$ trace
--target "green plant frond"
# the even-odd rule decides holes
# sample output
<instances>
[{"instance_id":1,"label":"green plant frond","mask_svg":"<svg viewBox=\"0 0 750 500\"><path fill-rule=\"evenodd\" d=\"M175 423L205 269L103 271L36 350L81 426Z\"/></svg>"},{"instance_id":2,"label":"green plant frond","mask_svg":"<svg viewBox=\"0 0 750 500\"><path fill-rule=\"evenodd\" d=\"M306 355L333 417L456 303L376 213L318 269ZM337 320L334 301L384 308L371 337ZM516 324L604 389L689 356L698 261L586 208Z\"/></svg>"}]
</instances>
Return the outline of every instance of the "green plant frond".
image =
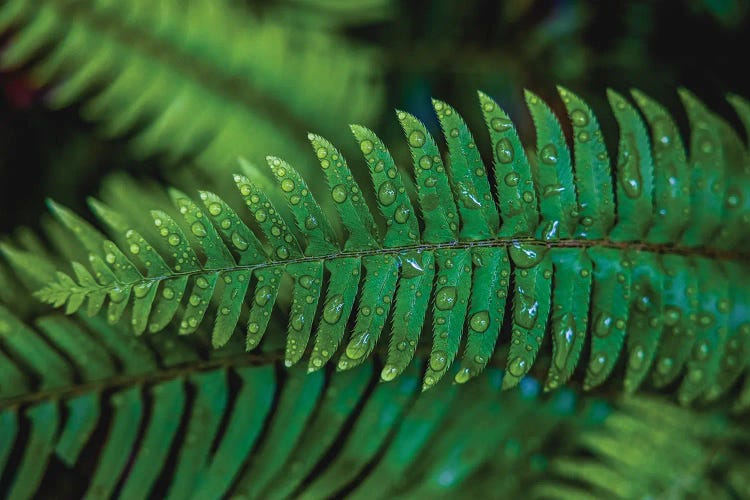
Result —
<instances>
[{"instance_id":1,"label":"green plant frond","mask_svg":"<svg viewBox=\"0 0 750 500\"><path fill-rule=\"evenodd\" d=\"M729 126L686 91L681 91L691 125L689 156L668 113L641 93L634 93L637 107L615 91L608 94L620 131L616 164L611 166L596 118L581 99L560 88L573 130L573 155L569 150L561 123L541 99L528 91L526 97L537 131L536 155L529 160L507 115L486 94L479 97L492 142L495 168L483 164L472 135L455 109L440 101L433 101L449 151L444 161L432 134L410 114L397 112L413 158L418 205L413 205L400 171L383 143L365 127L352 127L375 186L367 190L358 184L340 150L318 135L309 136L347 236L339 242L302 177L283 159L268 157L269 166L292 216L286 217L255 182L239 174L234 179L250 213L246 220L215 195L202 192L198 203L181 193L169 191L180 221L155 214L156 240L148 240L127 224L129 219L96 203L94 211L120 246L60 207L53 211L91 254L91 272L75 266L76 279L61 273L37 293L42 300L75 311L88 299L92 314L107 302L109 320L120 321L130 300L134 332L161 329L175 316L182 334L192 333L205 319L213 297L215 307L212 345L222 347L240 324L249 349L259 346L278 296L290 297L281 307L288 312L286 366L297 364L312 343L309 370L321 368L342 348L336 364L341 371L362 364L383 336L390 340L382 380L393 380L411 361L421 342L430 349L422 388L436 385L457 359L461 367L453 379L461 384L480 372L502 351L506 389L514 386L536 366L547 373L547 390L565 384L580 368L585 389L598 386L618 372L628 393L635 390L649 377L656 388L680 381L676 393L683 403L720 397L746 374L750 336L747 251L743 244L750 222L750 163L747 148ZM366 199L372 192L384 222L383 235Z\"/></svg>"},{"instance_id":2,"label":"green plant frond","mask_svg":"<svg viewBox=\"0 0 750 500\"><path fill-rule=\"evenodd\" d=\"M618 407L618 411L609 415L600 427L583 431L573 439L578 443L572 447L572 457L563 453L551 460L543 480L534 487L532 496L536 498L706 498L745 498L750 492L750 484L745 473L749 465L746 453L750 437L746 431L719 413L698 413L646 398L626 398Z\"/></svg>"},{"instance_id":3,"label":"green plant frond","mask_svg":"<svg viewBox=\"0 0 750 500\"><path fill-rule=\"evenodd\" d=\"M0 474L4 478L0 489L8 498L47 497L137 497L150 496L217 498L230 493L253 498L285 497L328 498L347 492L366 499L383 492L384 483L394 492L457 494L467 486L481 483L488 465L515 472L505 489L518 492L522 481L541 475L540 462L574 449L574 440L555 436L575 436L582 430L600 428L609 412L602 403L580 398L567 389L550 397L539 394L540 383L529 379L520 391L500 399L502 373L493 367L461 390L420 392L421 362L412 363L396 382L378 385L379 373L372 360L364 361L360 370L307 372L299 367L283 371L271 356L246 355L243 342L234 342L219 352L200 342L200 336L181 337L160 335L137 339L124 329L106 324L100 317L74 319L62 316L39 317L32 328L0 305ZM62 485L49 479L62 470L83 480ZM526 443L518 437L533 429L535 438ZM448 452L458 442L462 446L459 456ZM496 425L498 411L506 417L503 425ZM448 411L457 404L466 410L459 412ZM392 475L408 469L415 475ZM398 476L400 481L383 481Z\"/></svg>"},{"instance_id":4,"label":"green plant frond","mask_svg":"<svg viewBox=\"0 0 750 500\"><path fill-rule=\"evenodd\" d=\"M162 155L175 163L190 157L209 173L230 166L238 156L261 158L270 150L287 150L289 160L301 161L305 147L293 133L304 130L301 124L315 121L324 130L338 124L340 119L368 119L378 112L383 90L375 52L349 43L330 31L303 26L270 14L261 19L235 2L220 0L160 1L156 8L150 0L133 0L97 2L72 2L56 0L9 0L0 7L0 31L13 33L0 61L3 69L30 65L32 79L38 86L52 86L47 102L55 108L81 102L83 118L99 123L104 136L130 135L132 150L139 156ZM288 79L289 67L295 68L295 81ZM245 140L251 130L254 140Z\"/></svg>"}]
</instances>

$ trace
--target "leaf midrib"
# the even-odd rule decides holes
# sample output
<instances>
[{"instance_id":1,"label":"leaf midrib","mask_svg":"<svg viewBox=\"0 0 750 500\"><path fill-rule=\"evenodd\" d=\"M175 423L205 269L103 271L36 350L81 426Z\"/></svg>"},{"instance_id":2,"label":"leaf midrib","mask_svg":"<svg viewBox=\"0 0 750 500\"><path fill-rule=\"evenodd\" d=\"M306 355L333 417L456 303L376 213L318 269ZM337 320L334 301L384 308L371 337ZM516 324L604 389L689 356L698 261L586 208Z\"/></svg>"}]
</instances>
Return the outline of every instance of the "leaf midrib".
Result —
<instances>
[{"instance_id":1,"label":"leaf midrib","mask_svg":"<svg viewBox=\"0 0 750 500\"><path fill-rule=\"evenodd\" d=\"M271 260L255 264L229 266L213 268L205 267L195 270L145 277L131 282L115 281L112 285L104 286L89 290L105 291L116 290L123 286L133 286L146 283L152 283L182 277L188 277L208 273L219 273L245 270L252 271L278 266L283 266L309 262L325 261L358 257L393 255L405 255L412 252L434 251L445 249L497 248L518 245L538 245L550 248L587 248L596 247L617 249L623 251L636 251L680 255L688 257L702 257L716 260L746 262L750 263L750 256L736 251L728 251L706 248L696 248L644 242L618 242L607 239L589 240L580 239L542 240L530 237L502 238L438 243L425 243L396 247L386 247L358 250L346 250L329 254L305 256L283 260Z\"/></svg>"}]
</instances>

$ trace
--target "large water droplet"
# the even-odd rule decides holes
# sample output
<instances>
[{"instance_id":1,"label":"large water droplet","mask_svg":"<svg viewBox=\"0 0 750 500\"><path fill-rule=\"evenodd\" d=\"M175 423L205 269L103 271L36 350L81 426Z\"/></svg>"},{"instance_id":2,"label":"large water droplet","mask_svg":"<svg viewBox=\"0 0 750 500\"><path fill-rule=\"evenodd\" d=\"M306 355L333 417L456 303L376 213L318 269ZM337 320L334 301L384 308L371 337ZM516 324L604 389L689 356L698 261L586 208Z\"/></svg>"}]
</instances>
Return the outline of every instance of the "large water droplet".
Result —
<instances>
[{"instance_id":1,"label":"large water droplet","mask_svg":"<svg viewBox=\"0 0 750 500\"><path fill-rule=\"evenodd\" d=\"M574 109L571 113L570 117L572 122L575 126L582 127L588 124L588 118L585 112L579 109Z\"/></svg>"},{"instance_id":2,"label":"large water droplet","mask_svg":"<svg viewBox=\"0 0 750 500\"><path fill-rule=\"evenodd\" d=\"M235 231L231 234L231 241L235 248L241 251L243 251L247 249L249 245L247 241L241 236L239 232Z\"/></svg>"},{"instance_id":3,"label":"large water droplet","mask_svg":"<svg viewBox=\"0 0 750 500\"><path fill-rule=\"evenodd\" d=\"M425 170L429 170L432 167L433 163L432 159L427 155L425 155L420 158L419 162L418 162L420 167Z\"/></svg>"},{"instance_id":4,"label":"large water droplet","mask_svg":"<svg viewBox=\"0 0 750 500\"><path fill-rule=\"evenodd\" d=\"M418 130L414 130L409 134L408 139L409 144L413 147L417 148L423 146L425 142L425 137L424 133Z\"/></svg>"},{"instance_id":5,"label":"large water droplet","mask_svg":"<svg viewBox=\"0 0 750 500\"><path fill-rule=\"evenodd\" d=\"M496 152L499 163L507 164L512 162L514 157L514 150L512 145L510 141L506 138L501 138L498 142L496 146Z\"/></svg>"},{"instance_id":6,"label":"large water droplet","mask_svg":"<svg viewBox=\"0 0 750 500\"><path fill-rule=\"evenodd\" d=\"M437 309L442 310L448 310L454 307L457 296L457 292L456 287L452 286L445 286L440 289L436 294L435 301L435 305Z\"/></svg>"},{"instance_id":7,"label":"large water droplet","mask_svg":"<svg viewBox=\"0 0 750 500\"><path fill-rule=\"evenodd\" d=\"M510 247L510 255L514 264L520 268L531 268L540 262L544 257L547 252L548 248L544 246L536 245L525 245L514 242Z\"/></svg>"},{"instance_id":8,"label":"large water droplet","mask_svg":"<svg viewBox=\"0 0 750 500\"><path fill-rule=\"evenodd\" d=\"M191 226L191 232L196 236L202 238L206 236L207 234L205 226L199 221L195 221Z\"/></svg>"},{"instance_id":9,"label":"large water droplet","mask_svg":"<svg viewBox=\"0 0 750 500\"><path fill-rule=\"evenodd\" d=\"M180 237L176 234L170 234L168 238L168 243L173 246L175 246L179 245L181 241Z\"/></svg>"},{"instance_id":10,"label":"large water droplet","mask_svg":"<svg viewBox=\"0 0 750 500\"><path fill-rule=\"evenodd\" d=\"M214 202L209 205L208 210L210 214L214 216L218 216L222 212L222 208L220 204Z\"/></svg>"},{"instance_id":11,"label":"large water droplet","mask_svg":"<svg viewBox=\"0 0 750 500\"><path fill-rule=\"evenodd\" d=\"M520 303L515 307L514 314L515 323L524 328L529 329L533 328L538 318L539 304L537 300L532 296L520 290L517 296Z\"/></svg>"},{"instance_id":12,"label":"large water droplet","mask_svg":"<svg viewBox=\"0 0 750 500\"><path fill-rule=\"evenodd\" d=\"M389 206L395 202L396 196L396 189L394 185L391 181L384 181L380 186L378 192L378 199L383 206Z\"/></svg>"},{"instance_id":13,"label":"large water droplet","mask_svg":"<svg viewBox=\"0 0 750 500\"><path fill-rule=\"evenodd\" d=\"M344 304L344 300L343 295L338 294L331 297L326 303L323 310L323 320L330 324L334 324L339 321L340 317L341 317Z\"/></svg>"},{"instance_id":14,"label":"large water droplet","mask_svg":"<svg viewBox=\"0 0 750 500\"><path fill-rule=\"evenodd\" d=\"M283 260L288 258L289 256L289 250L284 246L279 246L276 250L276 254L278 258Z\"/></svg>"},{"instance_id":15,"label":"large water droplet","mask_svg":"<svg viewBox=\"0 0 750 500\"><path fill-rule=\"evenodd\" d=\"M598 353L594 354L589 366L589 369L592 374L596 376L596 375L600 374L606 365L607 361L607 357L606 353Z\"/></svg>"},{"instance_id":16,"label":"large water droplet","mask_svg":"<svg viewBox=\"0 0 750 500\"><path fill-rule=\"evenodd\" d=\"M388 382L394 379L398 374L398 368L394 365L390 364L386 364L383 368L380 376L383 381Z\"/></svg>"},{"instance_id":17,"label":"large water droplet","mask_svg":"<svg viewBox=\"0 0 750 500\"><path fill-rule=\"evenodd\" d=\"M512 126L512 121L508 119L502 118L494 118L490 121L490 125L495 131L502 132L509 130Z\"/></svg>"},{"instance_id":18,"label":"large water droplet","mask_svg":"<svg viewBox=\"0 0 750 500\"><path fill-rule=\"evenodd\" d=\"M366 139L361 142L360 143L360 148L363 154L367 155L367 154L371 153L374 147L374 145L372 141Z\"/></svg>"},{"instance_id":19,"label":"large water droplet","mask_svg":"<svg viewBox=\"0 0 750 500\"><path fill-rule=\"evenodd\" d=\"M540 160L546 164L553 165L557 163L558 159L558 152L556 146L553 144L547 144L541 149L540 154Z\"/></svg>"},{"instance_id":20,"label":"large water droplet","mask_svg":"<svg viewBox=\"0 0 750 500\"><path fill-rule=\"evenodd\" d=\"M518 185L520 179L520 175L516 172L512 172L505 175L504 180L505 184L510 187L513 187Z\"/></svg>"},{"instance_id":21,"label":"large water droplet","mask_svg":"<svg viewBox=\"0 0 750 500\"><path fill-rule=\"evenodd\" d=\"M422 253L412 252L401 256L402 278L412 278L420 275L424 273L424 269L422 263Z\"/></svg>"},{"instance_id":22,"label":"large water droplet","mask_svg":"<svg viewBox=\"0 0 750 500\"><path fill-rule=\"evenodd\" d=\"M630 138L630 140L623 142L620 154L620 161L618 168L620 175L620 182L625 193L630 198L639 198L642 188L642 181L640 169L640 156L634 143L634 139Z\"/></svg>"},{"instance_id":23,"label":"large water droplet","mask_svg":"<svg viewBox=\"0 0 750 500\"><path fill-rule=\"evenodd\" d=\"M143 283L137 285L133 287L133 291L136 298L141 298L145 297L148 293L151 287L151 283Z\"/></svg>"},{"instance_id":24,"label":"large water droplet","mask_svg":"<svg viewBox=\"0 0 750 500\"><path fill-rule=\"evenodd\" d=\"M265 306L272 297L272 290L270 286L264 286L256 291L254 299L255 303L261 307Z\"/></svg>"},{"instance_id":25,"label":"large water droplet","mask_svg":"<svg viewBox=\"0 0 750 500\"><path fill-rule=\"evenodd\" d=\"M526 360L521 357L515 357L509 364L508 369L509 373L515 377L519 377L523 376L526 372L527 366Z\"/></svg>"},{"instance_id":26,"label":"large water droplet","mask_svg":"<svg viewBox=\"0 0 750 500\"><path fill-rule=\"evenodd\" d=\"M405 223L409 219L411 211L406 205L403 204L396 208L394 214L394 218L396 222L401 224Z\"/></svg>"},{"instance_id":27,"label":"large water droplet","mask_svg":"<svg viewBox=\"0 0 750 500\"><path fill-rule=\"evenodd\" d=\"M612 317L608 313L601 312L596 317L593 330L596 335L600 337L604 337L608 336L612 328L614 321Z\"/></svg>"},{"instance_id":28,"label":"large water droplet","mask_svg":"<svg viewBox=\"0 0 750 500\"><path fill-rule=\"evenodd\" d=\"M559 342L555 346L554 362L558 369L562 370L565 369L571 350L572 345L575 334L575 321L573 315L569 313L565 313L560 319L560 327L561 329L556 338Z\"/></svg>"},{"instance_id":29,"label":"large water droplet","mask_svg":"<svg viewBox=\"0 0 750 500\"><path fill-rule=\"evenodd\" d=\"M353 360L359 359L366 355L369 349L369 342L370 336L369 332L368 332L352 340L348 345L345 352L347 357Z\"/></svg>"},{"instance_id":30,"label":"large water droplet","mask_svg":"<svg viewBox=\"0 0 750 500\"><path fill-rule=\"evenodd\" d=\"M639 371L643 368L645 361L645 351L642 346L638 345L633 348L630 354L628 362L630 368L634 370Z\"/></svg>"},{"instance_id":31,"label":"large water droplet","mask_svg":"<svg viewBox=\"0 0 750 500\"><path fill-rule=\"evenodd\" d=\"M488 329L490 320L488 311L481 311L476 313L471 316L469 324L471 329L479 333L483 333Z\"/></svg>"},{"instance_id":32,"label":"large water droplet","mask_svg":"<svg viewBox=\"0 0 750 500\"><path fill-rule=\"evenodd\" d=\"M433 371L438 372L444 370L447 365L448 358L446 352L441 350L442 351L436 351L431 354L429 362L429 366Z\"/></svg>"},{"instance_id":33,"label":"large water droplet","mask_svg":"<svg viewBox=\"0 0 750 500\"><path fill-rule=\"evenodd\" d=\"M303 328L305 321L304 315L301 313L300 313L293 315L290 319L290 325L294 330L299 331Z\"/></svg>"},{"instance_id":34,"label":"large water droplet","mask_svg":"<svg viewBox=\"0 0 750 500\"><path fill-rule=\"evenodd\" d=\"M347 198L347 191L346 187L342 184L338 184L332 188L332 197L335 202L339 203L343 203Z\"/></svg>"}]
</instances>

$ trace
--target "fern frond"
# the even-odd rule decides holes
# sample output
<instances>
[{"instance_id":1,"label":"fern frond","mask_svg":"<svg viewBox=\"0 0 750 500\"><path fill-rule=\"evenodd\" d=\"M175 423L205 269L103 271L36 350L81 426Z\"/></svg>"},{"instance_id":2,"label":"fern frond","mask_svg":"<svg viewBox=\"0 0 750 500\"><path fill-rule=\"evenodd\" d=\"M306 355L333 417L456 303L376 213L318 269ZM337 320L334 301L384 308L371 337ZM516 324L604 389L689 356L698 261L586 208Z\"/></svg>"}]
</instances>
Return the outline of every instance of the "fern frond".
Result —
<instances>
[{"instance_id":1,"label":"fern frond","mask_svg":"<svg viewBox=\"0 0 750 500\"><path fill-rule=\"evenodd\" d=\"M574 439L577 443L570 451L554 457L550 462L544 478L533 489L534 498L686 498L721 498L746 497L750 491L746 473L750 465L746 456L746 448L749 443L747 430L737 426L720 413L698 413L646 398L627 398L604 421L602 426L584 431Z\"/></svg>"},{"instance_id":2,"label":"fern frond","mask_svg":"<svg viewBox=\"0 0 750 500\"><path fill-rule=\"evenodd\" d=\"M42 300L75 311L87 300L93 314L108 300L108 319L119 322L132 296L131 320L136 334L158 330L178 315L181 335L193 332L204 320L212 298L217 303L212 341L217 348L226 343L243 317L248 349L259 346L280 290L291 289L286 354L287 367L299 362L314 337L309 367L312 372L328 362L345 342L336 366L343 371L363 363L386 331L390 342L381 379L392 380L410 364L422 336L432 334L422 387L427 390L444 377L464 346L455 380L461 384L482 371L494 356L498 339L506 356L503 388L514 387L537 364L547 371L546 389L556 388L570 380L577 368L585 369L583 387L592 388L604 383L621 364L626 391L633 392L651 375L657 388L681 379L677 394L682 403L720 397L746 373L750 338L747 252L743 245L750 226L750 164L747 147L729 126L686 91L680 91L691 125L689 158L668 112L639 92L633 93L644 116L621 95L610 91L608 96L620 129L616 167L612 168L595 115L580 98L560 88L574 130L572 156L560 121L536 94L525 94L537 131L536 154L526 156L510 119L490 97L480 93L481 106L493 145L494 169L484 164L466 124L452 106L433 101L449 151L444 161L432 135L413 115L397 112L411 150L419 211L413 205L400 170L379 137L361 125L352 128L372 177L374 196L385 226L385 234L339 149L317 134L309 137L347 236L339 242L308 186L291 165L275 156L267 159L281 193L289 203L293 222L274 206L266 192L245 175L234 178L251 216L247 223L214 193L200 193L201 204L173 189L169 193L180 215L179 223L163 212L151 212L159 233L156 241L147 241L125 217L94 201L92 208L120 246L65 209L53 204L53 211L90 252L90 271L75 265L76 279L64 274L37 293Z\"/></svg>"},{"instance_id":3,"label":"fern frond","mask_svg":"<svg viewBox=\"0 0 750 500\"><path fill-rule=\"evenodd\" d=\"M53 109L81 102L83 118L99 123L104 136L132 135L130 143L137 156L161 154L175 162L190 158L209 172L230 166L238 156L262 158L268 149L286 148L292 158L301 159L303 148L293 133L301 130L301 124L315 120L324 128L334 125L342 117L362 119L377 113L383 86L373 51L347 43L329 31L296 25L292 28L270 15L261 20L234 2L197 0L152 2L140 0L109 2L70 2L55 0L9 0L0 7L0 32L13 34L0 59L3 68L29 67L34 83L52 87L47 99ZM290 66L295 70L295 82L287 79ZM255 140L245 140L249 132Z\"/></svg>"},{"instance_id":4,"label":"fern frond","mask_svg":"<svg viewBox=\"0 0 750 500\"><path fill-rule=\"evenodd\" d=\"M455 388L423 394L419 391L421 362L414 362L393 384L376 384L378 373L370 359L358 371L309 373L298 368L279 370L272 356L248 356L239 341L220 351L200 344L200 337L149 336L144 340L135 338L124 329L107 325L100 317L76 320L60 316L40 317L31 328L0 305L0 474L4 479L0 489L7 498L49 497L61 498L154 496L216 498L232 493L250 498L286 497L329 498L354 489L354 495L368 497L383 491L383 478L412 478L392 484L393 491L423 489L453 495L482 478L486 463L514 469L517 480L527 480L542 472L527 464L543 454L551 457L573 449L574 441L555 438L601 427L604 416L593 403L566 390L551 398L539 395L539 383L528 380L522 391L499 399L502 373L494 368L460 391ZM523 433L525 425L535 429L536 438L523 443L511 437ZM479 424L489 429L501 410L507 422L490 432L478 432ZM464 450L459 461L445 450L460 442ZM449 409L456 404L465 409L454 423ZM497 449L504 445L511 450L498 461ZM60 476L79 477L80 481L59 481ZM512 492L520 487L511 480L505 487Z\"/></svg>"}]
</instances>

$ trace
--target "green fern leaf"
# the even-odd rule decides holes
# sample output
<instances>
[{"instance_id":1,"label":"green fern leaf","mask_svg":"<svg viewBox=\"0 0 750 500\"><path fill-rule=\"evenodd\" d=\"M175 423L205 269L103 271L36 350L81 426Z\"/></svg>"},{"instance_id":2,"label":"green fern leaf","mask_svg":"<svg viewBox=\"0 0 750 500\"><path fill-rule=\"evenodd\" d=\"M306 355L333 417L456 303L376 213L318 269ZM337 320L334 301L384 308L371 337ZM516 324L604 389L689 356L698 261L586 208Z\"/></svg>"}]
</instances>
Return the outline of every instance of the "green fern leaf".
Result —
<instances>
[{"instance_id":1,"label":"green fern leaf","mask_svg":"<svg viewBox=\"0 0 750 500\"><path fill-rule=\"evenodd\" d=\"M304 158L304 146L293 134L302 130L302 124L314 120L329 131L343 117L362 119L376 114L383 91L375 51L349 42L328 29L305 26L296 19L285 20L279 15L256 16L246 7L230 1L163 1L156 7L144 0L126 0L115 2L61 2L54 0L10 0L0 5L0 31L11 36L0 60L0 67L28 69L34 84L51 87L47 101L54 109L81 102L83 118L98 124L104 137L131 135L130 146L138 158L160 154L173 164L192 160L209 174L231 166L237 157L262 158L268 149L285 149L288 158L298 162ZM288 83L288 67L296 67L296 86ZM251 129L255 140L244 140ZM347 85L333 85L329 82L347 82Z\"/></svg>"},{"instance_id":2,"label":"green fern leaf","mask_svg":"<svg viewBox=\"0 0 750 500\"><path fill-rule=\"evenodd\" d=\"M289 297L285 361L288 367L302 360L313 337L309 370L320 369L342 347L336 368L346 370L365 362L385 335L390 343L381 379L392 380L407 367L421 342L430 349L423 379L424 390L440 382L458 357L462 363L453 380L462 383L477 375L502 351L505 389L515 386L536 366L546 371L548 390L568 382L579 368L586 389L601 385L622 368L625 389L632 393L651 375L658 387L682 378L676 394L683 403L720 397L745 373L748 360L741 347L748 342L747 254L742 244L750 216L749 151L727 124L690 94L681 91L691 122L691 153L688 161L670 114L640 93L633 93L651 128L625 97L610 90L608 97L620 130L617 165L612 169L595 115L578 96L560 88L574 131L572 157L560 121L536 94L525 95L537 131L536 154L529 163L508 116L485 94L478 95L493 144L495 170L485 167L465 122L450 105L433 101L449 151L444 162L433 137L413 115L397 112L413 157L419 211L412 204L401 172L378 136L361 126L351 127L372 176L373 190L362 189L338 148L316 134L308 136L346 233L339 242L307 184L290 164L271 156L267 161L291 212L281 211L270 200L269 193L244 175L234 178L252 216L247 224L216 195L203 193L204 211L185 194L169 191L186 229L155 211L161 244L149 243L125 218L96 202L93 210L122 245L119 253L99 232L62 208L53 209L60 222L72 230L102 269L74 267L76 279L63 274L36 294L44 301L75 311L87 300L93 312L108 294L111 320L117 320L130 293L134 332L162 328L186 300L179 321L182 335L198 329L212 300L216 304L212 343L217 348L228 342L241 318L247 318L247 347L258 347L278 296ZM384 236L367 204L372 191L386 228ZM745 120L744 100L732 97Z\"/></svg>"}]
</instances>

